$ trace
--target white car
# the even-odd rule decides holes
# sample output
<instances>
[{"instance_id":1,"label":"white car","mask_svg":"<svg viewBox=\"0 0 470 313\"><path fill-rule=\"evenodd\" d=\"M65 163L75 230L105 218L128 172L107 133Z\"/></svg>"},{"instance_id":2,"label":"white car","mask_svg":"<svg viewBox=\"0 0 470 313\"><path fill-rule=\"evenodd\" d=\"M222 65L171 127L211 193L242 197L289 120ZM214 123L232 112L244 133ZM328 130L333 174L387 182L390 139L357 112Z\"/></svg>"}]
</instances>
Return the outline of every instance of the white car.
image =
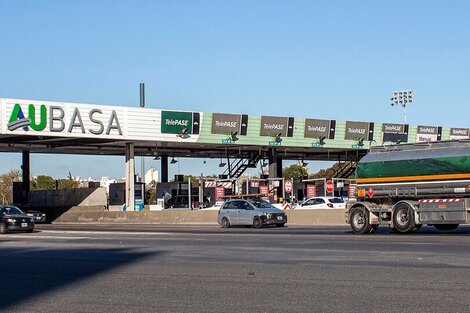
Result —
<instances>
[{"instance_id":1,"label":"white car","mask_svg":"<svg viewBox=\"0 0 470 313\"><path fill-rule=\"evenodd\" d=\"M303 202L294 209L300 209L345 209L345 204L342 198L338 197L312 197L314 198L310 198Z\"/></svg>"}]
</instances>

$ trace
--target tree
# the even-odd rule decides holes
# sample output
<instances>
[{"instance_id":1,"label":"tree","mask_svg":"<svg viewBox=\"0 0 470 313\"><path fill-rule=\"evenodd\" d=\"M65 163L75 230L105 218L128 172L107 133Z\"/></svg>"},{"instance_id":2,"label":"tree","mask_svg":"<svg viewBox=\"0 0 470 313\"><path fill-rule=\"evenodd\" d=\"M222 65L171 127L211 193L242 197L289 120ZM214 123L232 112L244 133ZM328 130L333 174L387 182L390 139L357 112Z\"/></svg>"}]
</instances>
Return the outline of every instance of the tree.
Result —
<instances>
[{"instance_id":1,"label":"tree","mask_svg":"<svg viewBox=\"0 0 470 313\"><path fill-rule=\"evenodd\" d=\"M13 201L13 182L17 182L21 181L22 175L20 170L10 170L10 171L4 174L0 175L0 189L1 197L0 202L1 200L3 204L11 204Z\"/></svg>"},{"instance_id":2,"label":"tree","mask_svg":"<svg viewBox=\"0 0 470 313\"><path fill-rule=\"evenodd\" d=\"M58 189L72 189L79 188L79 182L75 181L72 179L59 179L58 182Z\"/></svg>"},{"instance_id":3,"label":"tree","mask_svg":"<svg viewBox=\"0 0 470 313\"><path fill-rule=\"evenodd\" d=\"M31 180L31 190L52 190L56 189L56 181L50 176L44 175L40 175L35 179Z\"/></svg>"},{"instance_id":4,"label":"tree","mask_svg":"<svg viewBox=\"0 0 470 313\"><path fill-rule=\"evenodd\" d=\"M293 164L283 169L283 177L286 178L291 178L296 182L300 182L303 178L308 176L308 174L307 170L303 167L297 164Z\"/></svg>"}]
</instances>

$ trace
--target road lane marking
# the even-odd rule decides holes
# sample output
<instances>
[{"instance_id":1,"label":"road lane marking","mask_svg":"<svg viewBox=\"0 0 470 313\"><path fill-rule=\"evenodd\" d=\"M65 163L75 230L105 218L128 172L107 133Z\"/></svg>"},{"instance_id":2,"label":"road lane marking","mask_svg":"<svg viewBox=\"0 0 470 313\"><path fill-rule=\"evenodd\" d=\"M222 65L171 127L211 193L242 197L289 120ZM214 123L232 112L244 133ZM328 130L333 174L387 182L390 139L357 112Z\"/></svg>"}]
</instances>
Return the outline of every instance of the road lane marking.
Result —
<instances>
[{"instance_id":1,"label":"road lane marking","mask_svg":"<svg viewBox=\"0 0 470 313\"><path fill-rule=\"evenodd\" d=\"M108 235L173 235L177 233L161 232L135 232L113 231L91 231L69 230L42 230L39 232L43 233L56 234L75 234L96 235L101 235L99 234Z\"/></svg>"}]
</instances>

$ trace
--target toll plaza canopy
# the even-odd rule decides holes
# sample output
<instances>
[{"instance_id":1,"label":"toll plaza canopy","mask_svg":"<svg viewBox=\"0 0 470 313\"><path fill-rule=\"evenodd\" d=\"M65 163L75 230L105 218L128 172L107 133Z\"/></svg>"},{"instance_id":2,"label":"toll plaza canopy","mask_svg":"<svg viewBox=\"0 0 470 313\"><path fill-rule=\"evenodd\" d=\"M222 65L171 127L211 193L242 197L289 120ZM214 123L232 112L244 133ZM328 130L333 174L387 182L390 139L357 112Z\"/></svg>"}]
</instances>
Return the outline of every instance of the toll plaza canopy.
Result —
<instances>
[{"instance_id":1,"label":"toll plaza canopy","mask_svg":"<svg viewBox=\"0 0 470 313\"><path fill-rule=\"evenodd\" d=\"M28 204L30 172L30 153L52 153L102 155L125 155L126 169L126 206L129 211L134 211L135 155L161 157L161 182L168 182L168 157L215 158L227 158L227 167L222 175L237 179L248 167L256 167L261 160L268 160L270 178L282 178L282 160L312 160L351 161L346 164L353 164L364 155L371 146L387 143L407 142L411 143L453 139L469 139L469 129L434 126L383 123L373 122L327 120L323 119L270 116L251 116L240 114L212 113L101 105L0 98L0 152L21 152L23 173L21 203Z\"/></svg>"},{"instance_id":2,"label":"toll plaza canopy","mask_svg":"<svg viewBox=\"0 0 470 313\"><path fill-rule=\"evenodd\" d=\"M270 116L250 116L242 114L211 113L192 111L180 111L135 107L114 106L1 98L0 115L0 152L25 151L44 153L67 153L115 155L124 155L126 143L133 142L135 155L145 156L196 157L214 158L223 157L239 157L244 153L255 153L261 158L267 157L268 151L275 151L280 159L333 160L350 155L362 156L370 146L390 142L418 142L469 138L469 128L447 128L439 126L414 125L373 122L328 120L313 118L305 118Z\"/></svg>"}]
</instances>

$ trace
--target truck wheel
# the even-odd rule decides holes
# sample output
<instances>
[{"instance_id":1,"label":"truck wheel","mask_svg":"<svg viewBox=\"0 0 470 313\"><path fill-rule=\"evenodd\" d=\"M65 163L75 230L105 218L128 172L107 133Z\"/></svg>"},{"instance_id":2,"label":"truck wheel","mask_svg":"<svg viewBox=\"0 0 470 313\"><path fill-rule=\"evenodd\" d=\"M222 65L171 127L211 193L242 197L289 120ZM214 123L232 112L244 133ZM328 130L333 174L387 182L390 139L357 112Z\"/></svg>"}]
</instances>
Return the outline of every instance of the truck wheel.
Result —
<instances>
[{"instance_id":1,"label":"truck wheel","mask_svg":"<svg viewBox=\"0 0 470 313\"><path fill-rule=\"evenodd\" d=\"M370 233L375 229L370 225L369 220L369 212L362 206L360 206L352 210L350 221L350 224L352 229L354 233L359 234L368 234Z\"/></svg>"},{"instance_id":2,"label":"truck wheel","mask_svg":"<svg viewBox=\"0 0 470 313\"><path fill-rule=\"evenodd\" d=\"M416 226L414 218L414 212L412 208L406 203L400 203L394 208L393 215L393 221L395 230L400 233L406 233L414 231Z\"/></svg>"},{"instance_id":3,"label":"truck wheel","mask_svg":"<svg viewBox=\"0 0 470 313\"><path fill-rule=\"evenodd\" d=\"M433 225L437 230L442 231L448 231L456 229L459 225L460 224L437 224Z\"/></svg>"}]
</instances>

